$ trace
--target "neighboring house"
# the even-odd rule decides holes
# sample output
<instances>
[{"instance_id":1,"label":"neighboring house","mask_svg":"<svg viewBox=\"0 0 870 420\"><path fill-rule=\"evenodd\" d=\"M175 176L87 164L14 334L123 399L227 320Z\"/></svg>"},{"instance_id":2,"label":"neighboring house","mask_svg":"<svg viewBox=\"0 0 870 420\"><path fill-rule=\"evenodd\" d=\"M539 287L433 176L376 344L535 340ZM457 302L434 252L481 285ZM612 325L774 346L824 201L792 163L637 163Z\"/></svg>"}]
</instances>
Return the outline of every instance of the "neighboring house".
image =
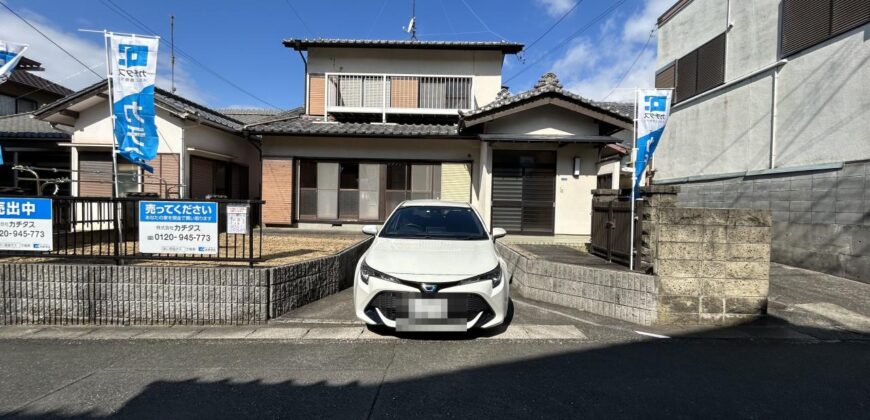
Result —
<instances>
[{"instance_id":1,"label":"neighboring house","mask_svg":"<svg viewBox=\"0 0 870 420\"><path fill-rule=\"evenodd\" d=\"M159 139L158 156L149 163L156 170L151 175L118 156L119 186L122 196L129 193L150 192L169 198L203 198L209 195L222 195L232 198L256 198L260 196L260 155L258 142L242 132L243 122L158 88L155 92L156 123ZM111 157L113 142L112 126L109 111L107 82L104 80L41 108L35 114L40 120L71 127L71 141L66 144L72 151L71 164L73 180L72 196L111 196L113 191Z\"/></svg>"},{"instance_id":2,"label":"neighboring house","mask_svg":"<svg viewBox=\"0 0 870 420\"><path fill-rule=\"evenodd\" d=\"M502 86L502 66L505 56L519 52L523 45L503 42L344 40L328 39L307 40L291 39L283 43L301 54L307 72L302 76L306 90L305 106L246 125L245 131L262 137L264 210L265 223L277 225L379 223L403 200L428 198L470 202L489 225L524 234L590 234L592 190L603 182L614 188L619 182L619 159L612 156L613 146L631 137L632 114L620 106L593 102L564 90L555 75L545 74L532 90L511 96Z\"/></svg>"},{"instance_id":3,"label":"neighboring house","mask_svg":"<svg viewBox=\"0 0 870 420\"><path fill-rule=\"evenodd\" d=\"M46 168L69 169L70 153L68 148L59 145L70 140L70 136L68 132L49 123L33 119L31 113L41 106L73 93L73 91L36 75L34 72L44 71L41 64L26 57L22 57L7 82L0 84L0 147L2 151L4 164L0 166L0 188L12 187L24 194L38 194L36 182L27 178L35 178L32 173L12 170L14 165L22 165L38 168ZM41 179L67 177L69 173L35 170ZM60 184L58 194L69 194L68 184ZM45 193L52 193L54 188L45 189Z\"/></svg>"},{"instance_id":4,"label":"neighboring house","mask_svg":"<svg viewBox=\"0 0 870 420\"><path fill-rule=\"evenodd\" d=\"M758 0L752 1L680 0L659 19L657 87L675 87L675 104L654 160L655 183L682 185L681 200L688 205L712 207L745 207L770 209L774 220L772 260L870 282L870 117L870 0Z\"/></svg>"}]
</instances>

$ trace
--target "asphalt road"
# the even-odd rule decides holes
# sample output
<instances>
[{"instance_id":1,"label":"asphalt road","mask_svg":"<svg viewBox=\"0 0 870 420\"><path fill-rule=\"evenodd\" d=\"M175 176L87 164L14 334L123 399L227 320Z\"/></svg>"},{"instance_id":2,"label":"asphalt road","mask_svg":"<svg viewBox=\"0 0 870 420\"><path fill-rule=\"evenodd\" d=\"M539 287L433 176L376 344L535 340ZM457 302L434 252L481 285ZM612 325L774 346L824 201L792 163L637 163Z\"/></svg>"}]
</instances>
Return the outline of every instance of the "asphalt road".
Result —
<instances>
[{"instance_id":1,"label":"asphalt road","mask_svg":"<svg viewBox=\"0 0 870 420\"><path fill-rule=\"evenodd\" d=\"M870 341L839 342L771 340L653 339L629 342L485 341L298 342L158 340L150 341L117 340L97 341L21 340L0 340L0 418L359 418L633 418L642 417L707 418L870 418Z\"/></svg>"}]
</instances>

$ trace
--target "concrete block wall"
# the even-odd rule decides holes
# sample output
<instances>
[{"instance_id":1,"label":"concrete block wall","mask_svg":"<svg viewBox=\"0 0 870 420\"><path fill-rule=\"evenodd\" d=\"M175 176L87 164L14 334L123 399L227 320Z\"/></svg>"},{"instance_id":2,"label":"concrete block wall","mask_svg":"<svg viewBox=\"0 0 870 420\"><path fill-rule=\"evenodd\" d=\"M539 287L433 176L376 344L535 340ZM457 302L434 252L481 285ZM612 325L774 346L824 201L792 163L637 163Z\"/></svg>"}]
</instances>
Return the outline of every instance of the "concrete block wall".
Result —
<instances>
[{"instance_id":1,"label":"concrete block wall","mask_svg":"<svg viewBox=\"0 0 870 420\"><path fill-rule=\"evenodd\" d=\"M512 293L534 300L568 307L643 325L651 325L657 322L656 305L657 287L655 277L634 272L603 269L551 262L529 258L508 245L497 243L497 249L508 266L508 275L513 282L511 286Z\"/></svg>"},{"instance_id":2,"label":"concrete block wall","mask_svg":"<svg viewBox=\"0 0 870 420\"><path fill-rule=\"evenodd\" d=\"M657 308L659 324L729 324L748 321L766 313L769 279L771 224L769 212L763 210L743 209L714 209L666 207L654 209L655 216L643 223L653 225L655 240L652 245L654 258L654 271L658 283Z\"/></svg>"},{"instance_id":3,"label":"concrete block wall","mask_svg":"<svg viewBox=\"0 0 870 420\"><path fill-rule=\"evenodd\" d=\"M267 321L267 271L257 269L93 265L12 263L0 265L0 325L27 324L87 324L110 325L197 324L257 324Z\"/></svg>"},{"instance_id":4,"label":"concrete block wall","mask_svg":"<svg viewBox=\"0 0 870 420\"><path fill-rule=\"evenodd\" d=\"M335 255L279 267L261 268L137 266L11 263L0 265L0 325L30 324L163 325L259 324L297 307L337 292L350 286L356 263L371 243L369 239L358 243Z\"/></svg>"},{"instance_id":5,"label":"concrete block wall","mask_svg":"<svg viewBox=\"0 0 870 420\"><path fill-rule=\"evenodd\" d=\"M772 217L772 261L870 283L870 162L846 162L841 169L794 172L784 174L734 178L715 181L680 184L679 203L684 206L712 208L749 208L770 210Z\"/></svg>"},{"instance_id":6,"label":"concrete block wall","mask_svg":"<svg viewBox=\"0 0 870 420\"><path fill-rule=\"evenodd\" d=\"M270 317L278 317L294 309L353 286L353 277L356 265L371 243L372 239L366 239L334 255L306 261L291 265L270 269Z\"/></svg>"}]
</instances>

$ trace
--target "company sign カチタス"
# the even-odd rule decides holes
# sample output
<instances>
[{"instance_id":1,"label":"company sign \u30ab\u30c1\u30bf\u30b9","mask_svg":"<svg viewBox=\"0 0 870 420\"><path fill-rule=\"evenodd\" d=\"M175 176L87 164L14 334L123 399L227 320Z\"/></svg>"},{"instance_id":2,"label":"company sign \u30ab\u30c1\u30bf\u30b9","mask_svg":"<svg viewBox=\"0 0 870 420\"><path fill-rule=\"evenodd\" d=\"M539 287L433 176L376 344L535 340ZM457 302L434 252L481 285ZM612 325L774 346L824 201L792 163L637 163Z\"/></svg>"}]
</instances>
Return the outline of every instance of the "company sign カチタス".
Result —
<instances>
[{"instance_id":1,"label":"company sign \u30ab\u30c1\u30bf\u30b9","mask_svg":"<svg viewBox=\"0 0 870 420\"><path fill-rule=\"evenodd\" d=\"M213 202L159 201L139 201L139 245L141 253L172 254L218 254L218 204Z\"/></svg>"},{"instance_id":2,"label":"company sign \u30ab\u30c1\u30bf\u30b9","mask_svg":"<svg viewBox=\"0 0 870 420\"><path fill-rule=\"evenodd\" d=\"M636 190L641 185L643 173L647 168L662 135L670 112L672 90L642 89L637 91L636 106L637 131L635 145L637 152L634 167L635 180L633 186Z\"/></svg>"},{"instance_id":3,"label":"company sign \u30ab\u30c1\u30bf\u30b9","mask_svg":"<svg viewBox=\"0 0 870 420\"><path fill-rule=\"evenodd\" d=\"M52 200L43 198L24 198L2 197L0 201L0 250L21 251L49 251L53 249Z\"/></svg>"},{"instance_id":4,"label":"company sign \u30ab\u30c1\u30bf\u30b9","mask_svg":"<svg viewBox=\"0 0 870 420\"><path fill-rule=\"evenodd\" d=\"M146 162L156 157L159 141L155 121L154 88L157 65L159 39L126 35L110 34L110 64L112 76L113 111L115 118L115 133L119 155L153 173L153 170Z\"/></svg>"}]
</instances>

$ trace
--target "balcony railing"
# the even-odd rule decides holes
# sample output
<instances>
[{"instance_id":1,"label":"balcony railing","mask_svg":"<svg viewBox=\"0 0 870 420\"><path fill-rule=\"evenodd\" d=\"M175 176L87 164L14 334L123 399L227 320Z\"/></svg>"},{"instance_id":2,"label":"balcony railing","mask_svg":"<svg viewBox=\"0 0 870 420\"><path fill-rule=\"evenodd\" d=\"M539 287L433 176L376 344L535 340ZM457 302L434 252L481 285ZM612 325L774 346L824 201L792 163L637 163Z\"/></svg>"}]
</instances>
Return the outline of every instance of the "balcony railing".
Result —
<instances>
[{"instance_id":1,"label":"balcony railing","mask_svg":"<svg viewBox=\"0 0 870 420\"><path fill-rule=\"evenodd\" d=\"M387 114L408 114L455 115L458 110L468 110L473 109L472 78L463 76L432 76L372 74L326 74L325 95L327 99L326 113L360 113L381 114L385 122Z\"/></svg>"}]
</instances>

